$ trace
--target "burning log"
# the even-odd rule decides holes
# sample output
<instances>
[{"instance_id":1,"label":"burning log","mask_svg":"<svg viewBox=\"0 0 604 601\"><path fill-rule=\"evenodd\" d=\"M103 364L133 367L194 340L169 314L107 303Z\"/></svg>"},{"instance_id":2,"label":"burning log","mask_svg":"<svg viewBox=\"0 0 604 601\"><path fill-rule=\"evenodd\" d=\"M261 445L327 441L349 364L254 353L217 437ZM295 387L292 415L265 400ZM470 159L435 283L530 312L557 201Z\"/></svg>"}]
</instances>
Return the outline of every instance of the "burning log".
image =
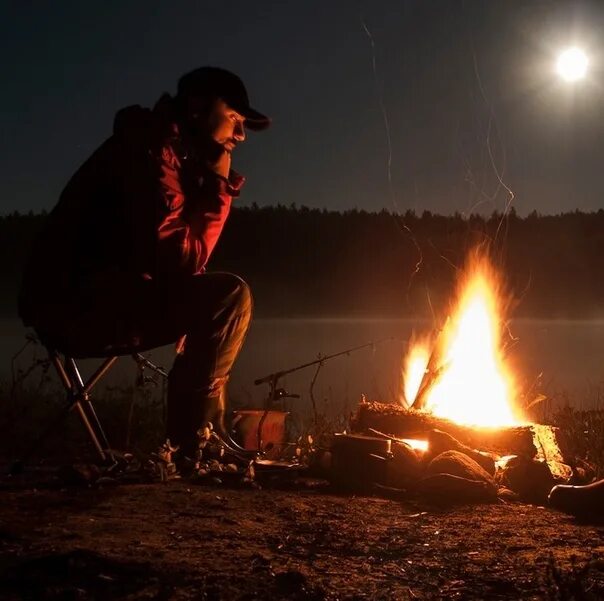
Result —
<instances>
[{"instance_id":1,"label":"burning log","mask_svg":"<svg viewBox=\"0 0 604 601\"><path fill-rule=\"evenodd\" d=\"M537 424L509 427L481 427L458 424L423 411L408 409L396 405L362 401L351 423L353 432L380 432L393 437L427 441L429 449L424 453L422 463L426 466L425 475L418 483L418 491L436 497L441 493L452 501L464 501L466 494L485 501L492 497L497 488L495 483L509 487L525 501L543 503L554 484L569 482L573 471L564 461L569 455L561 450L562 437L558 436L558 428Z\"/></svg>"},{"instance_id":2,"label":"burning log","mask_svg":"<svg viewBox=\"0 0 604 601\"><path fill-rule=\"evenodd\" d=\"M531 458L539 458L551 463L562 463L567 455L562 447L562 442L556 427L540 425L529 425L506 427L479 427L457 424L447 419L438 417L426 412L407 409L397 405L374 402L361 402L351 424L352 431L357 433L374 429L396 437L428 440L435 429L450 435L464 446L474 450L488 451L500 455L519 455ZM563 479L569 476L569 472L560 466L553 475ZM461 450L454 447L450 449L442 448L437 450Z\"/></svg>"},{"instance_id":3,"label":"burning log","mask_svg":"<svg viewBox=\"0 0 604 601\"><path fill-rule=\"evenodd\" d=\"M332 441L333 462L331 468L330 478L333 483L344 488L363 489L371 489L376 486L400 492L404 490L413 494L418 493L440 504L452 504L468 502L491 502L497 498L497 486L492 476L488 473L475 461L459 451L447 451L430 460L422 451L415 450L402 441L391 440L383 436L377 437L354 434L336 434Z\"/></svg>"}]
</instances>

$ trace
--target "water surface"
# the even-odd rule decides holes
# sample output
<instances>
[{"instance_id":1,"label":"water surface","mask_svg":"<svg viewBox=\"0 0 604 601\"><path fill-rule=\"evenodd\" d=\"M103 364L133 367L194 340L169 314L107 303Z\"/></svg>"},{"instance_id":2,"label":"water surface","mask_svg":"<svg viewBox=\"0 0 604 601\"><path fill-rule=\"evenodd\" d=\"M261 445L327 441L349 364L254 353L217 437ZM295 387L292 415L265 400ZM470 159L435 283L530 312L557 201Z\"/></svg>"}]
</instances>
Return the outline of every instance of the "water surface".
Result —
<instances>
[{"instance_id":1,"label":"water surface","mask_svg":"<svg viewBox=\"0 0 604 601\"><path fill-rule=\"evenodd\" d=\"M329 413L344 413L352 409L363 394L372 399L390 400L398 396L400 388L400 366L407 342L413 330L424 332L431 324L410 320L374 319L259 319L254 321L232 376L229 394L239 403L260 406L268 390L268 386L254 386L253 380L273 372L289 369L316 359L373 341L381 341L373 346L328 361L321 367L314 386L314 395L322 409L330 409ZM579 408L604 407L600 397L604 387L604 321L517 320L511 324L511 334L517 339L508 352L521 388L528 390L540 375L538 384L532 390L543 392L557 403L569 403ZM24 343L26 331L17 319L0 320L2 335L0 346L0 378L7 381L11 376L11 359ZM310 405L310 387L316 368L310 367L285 377L279 382L290 392L301 394L301 399L289 402L287 408L307 410ZM134 380L135 372L132 360L126 357L120 360L105 383L113 385L127 385ZM148 353L150 359L168 368L173 358L173 347L163 347ZM42 356L41 350L28 348L15 364L27 368L35 354ZM83 368L90 369L95 363L86 360Z\"/></svg>"}]
</instances>

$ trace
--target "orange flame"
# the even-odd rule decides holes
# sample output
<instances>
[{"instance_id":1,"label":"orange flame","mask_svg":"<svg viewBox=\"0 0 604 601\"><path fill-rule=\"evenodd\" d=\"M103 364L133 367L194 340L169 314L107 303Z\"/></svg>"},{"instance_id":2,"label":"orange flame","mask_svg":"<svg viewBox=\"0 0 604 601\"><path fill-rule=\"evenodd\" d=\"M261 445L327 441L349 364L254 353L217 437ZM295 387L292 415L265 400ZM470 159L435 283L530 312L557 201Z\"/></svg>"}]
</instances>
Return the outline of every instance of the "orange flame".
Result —
<instances>
[{"instance_id":1,"label":"orange flame","mask_svg":"<svg viewBox=\"0 0 604 601\"><path fill-rule=\"evenodd\" d=\"M403 389L405 402L410 405L416 397L425 374L430 356L430 346L428 337L415 341L412 336L410 349L404 363L403 374Z\"/></svg>"},{"instance_id":2,"label":"orange flame","mask_svg":"<svg viewBox=\"0 0 604 601\"><path fill-rule=\"evenodd\" d=\"M507 426L523 423L518 411L514 409L515 385L512 374L505 364L500 337L503 299L499 277L487 258L472 254L460 282L457 303L451 317L440 334L430 360L424 354L423 365L414 364L413 369L426 371L430 367L427 377L433 376L431 384L425 391L422 407L436 415L459 423L484 426ZM405 385L415 382L412 371L406 370ZM419 385L412 396L406 396L408 402L416 398ZM410 350L409 357L416 356L415 347Z\"/></svg>"},{"instance_id":3,"label":"orange flame","mask_svg":"<svg viewBox=\"0 0 604 601\"><path fill-rule=\"evenodd\" d=\"M427 452L429 445L428 441L424 440L416 439L400 439L405 443L410 446L413 450L423 452Z\"/></svg>"}]
</instances>

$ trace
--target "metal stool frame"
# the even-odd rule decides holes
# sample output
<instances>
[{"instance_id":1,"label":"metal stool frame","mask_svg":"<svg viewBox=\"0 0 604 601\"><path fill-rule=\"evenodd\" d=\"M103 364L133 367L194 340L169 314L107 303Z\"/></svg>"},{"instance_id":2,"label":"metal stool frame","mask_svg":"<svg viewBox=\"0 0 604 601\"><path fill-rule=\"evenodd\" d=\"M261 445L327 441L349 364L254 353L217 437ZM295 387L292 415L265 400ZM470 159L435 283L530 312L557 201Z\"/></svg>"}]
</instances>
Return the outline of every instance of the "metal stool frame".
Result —
<instances>
[{"instance_id":1,"label":"metal stool frame","mask_svg":"<svg viewBox=\"0 0 604 601\"><path fill-rule=\"evenodd\" d=\"M31 456L33 452L59 425L70 411L75 409L87 433L90 440L102 462L116 465L116 458L93 405L90 393L95 386L110 370L121 355L115 355L104 358L101 364L85 382L74 358L55 349L45 345L50 361L54 367L67 394L67 402L64 408L54 420L49 424L35 441L22 459L14 463L11 472L19 472ZM162 368L154 364L139 353L134 352L130 355L135 361L140 372L148 368L164 378L168 378L167 372Z\"/></svg>"}]
</instances>

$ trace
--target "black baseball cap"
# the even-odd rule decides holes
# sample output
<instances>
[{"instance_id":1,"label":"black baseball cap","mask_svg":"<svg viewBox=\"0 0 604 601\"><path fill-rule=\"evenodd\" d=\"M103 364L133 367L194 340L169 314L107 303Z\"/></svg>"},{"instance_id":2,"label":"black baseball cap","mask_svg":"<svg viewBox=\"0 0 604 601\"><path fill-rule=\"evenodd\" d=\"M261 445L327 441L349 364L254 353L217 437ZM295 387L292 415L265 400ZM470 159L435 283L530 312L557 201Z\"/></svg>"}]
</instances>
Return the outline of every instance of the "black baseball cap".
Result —
<instances>
[{"instance_id":1,"label":"black baseball cap","mask_svg":"<svg viewBox=\"0 0 604 601\"><path fill-rule=\"evenodd\" d=\"M246 89L241 79L230 71L221 68L205 66L194 70L182 76L178 82L177 94L181 97L214 95L220 98L245 118L245 126L251 130L258 131L268 128L271 122L270 118L251 107Z\"/></svg>"}]
</instances>

